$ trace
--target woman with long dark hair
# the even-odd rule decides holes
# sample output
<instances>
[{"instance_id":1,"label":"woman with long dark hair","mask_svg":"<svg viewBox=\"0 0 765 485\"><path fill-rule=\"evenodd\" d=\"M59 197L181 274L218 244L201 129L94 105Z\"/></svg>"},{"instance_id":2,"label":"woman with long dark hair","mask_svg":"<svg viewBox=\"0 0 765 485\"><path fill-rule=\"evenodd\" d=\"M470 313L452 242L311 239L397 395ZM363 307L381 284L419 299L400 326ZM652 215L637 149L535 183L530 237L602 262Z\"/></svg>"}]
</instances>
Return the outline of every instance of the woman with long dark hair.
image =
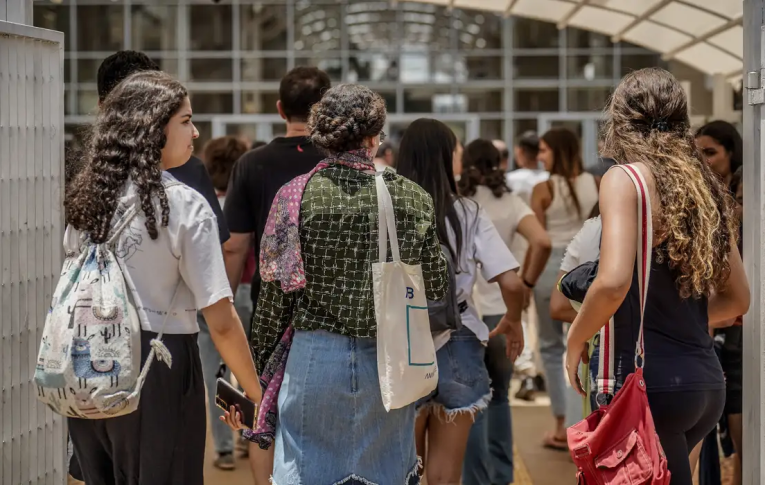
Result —
<instances>
[{"instance_id":1,"label":"woman with long dark hair","mask_svg":"<svg viewBox=\"0 0 765 485\"><path fill-rule=\"evenodd\" d=\"M200 194L174 179L166 170L185 164L191 155L198 132L191 121L192 113L186 88L169 76L158 72L141 72L126 79L102 102L86 152L83 168L72 182L65 197L67 228L64 250L78 253L82 241L105 243L116 225L132 206L139 210L121 233L114 249L142 325L141 340L142 362L147 358L154 339L164 327L162 341L172 356L172 366L152 365L145 381L138 410L125 416L102 420L68 419L74 449L87 484L121 483L202 485L206 431L205 392L197 340L197 308L203 313L220 356L252 399L260 400L261 391L244 331L234 308L222 256L216 219L208 203Z\"/></svg>"},{"instance_id":2,"label":"woman with long dark hair","mask_svg":"<svg viewBox=\"0 0 765 485\"><path fill-rule=\"evenodd\" d=\"M532 208L550 236L553 250L545 270L534 288L535 299L538 315L539 345L554 421L555 430L544 437L543 445L552 449L567 450L565 426L566 404L566 384L562 362L565 349L563 322L553 319L550 314L550 301L552 293L556 286L560 263L568 245L581 228L598 201L598 189L594 176L584 171L579 140L573 132L564 128L554 128L545 133L540 139L539 158L551 175L548 180L536 185L532 193Z\"/></svg>"},{"instance_id":3,"label":"woman with long dark hair","mask_svg":"<svg viewBox=\"0 0 765 485\"><path fill-rule=\"evenodd\" d=\"M479 204L490 218L509 250L517 233L528 242L527 262L522 268L521 281L528 281L525 301L529 301L531 290L544 269L551 250L550 239L531 209L521 198L511 193L506 184L505 173L500 167L501 153L490 140L478 139L468 144L463 153L463 175L458 184L460 195L467 197ZM464 466L463 481L466 485L479 485L489 483L513 483L513 444L509 395L513 364L507 358L502 336L490 340L486 349L485 362L492 385L492 397L487 410L478 414L471 430ZM500 288L478 275L474 296L475 301L482 315L483 321L492 331L507 313Z\"/></svg>"},{"instance_id":4,"label":"woman with long dark hair","mask_svg":"<svg viewBox=\"0 0 765 485\"><path fill-rule=\"evenodd\" d=\"M491 338L505 337L505 352L512 363L523 348L523 334L520 316L523 302L522 284L516 272L518 264L487 215L476 202L458 195L452 166L462 150L453 132L438 120L420 119L413 122L406 130L399 149L398 172L424 188L433 199L437 233L440 242L448 247L456 267L456 286L453 290L461 312L462 328L454 332L448 331L434 335L439 371L438 386L434 393L420 401L415 433L418 451L425 464L425 474L430 485L446 485L460 482L463 460L474 415L487 407L491 397L490 380L484 363L485 345ZM480 319L472 297L473 289L479 269L487 281L499 283L507 311L492 331Z\"/></svg>"},{"instance_id":5,"label":"woman with long dark hair","mask_svg":"<svg viewBox=\"0 0 765 485\"><path fill-rule=\"evenodd\" d=\"M710 167L723 181L726 185L730 185L734 174L743 164L743 140L736 127L725 121L717 120L706 124L697 130L695 137L696 145L701 152L703 158Z\"/></svg>"},{"instance_id":6,"label":"woman with long dark hair","mask_svg":"<svg viewBox=\"0 0 765 485\"><path fill-rule=\"evenodd\" d=\"M750 299L749 290L737 244L738 226L728 189L700 155L691 131L686 94L678 81L668 72L656 67L629 73L617 87L606 110L605 154L621 164L631 164L645 179L652 207L653 226L652 263L645 309L645 365L643 373L654 423L668 462L673 485L692 485L689 453L699 441L716 426L725 405L725 380L708 331L709 323L737 317L747 312ZM638 220L636 188L625 170L609 170L601 182L602 235L599 270L568 334L567 367L570 380L578 386L577 369L587 341L614 315L615 325L614 364L617 390L635 367L635 348L640 326L640 288L636 267Z\"/></svg>"}]
</instances>

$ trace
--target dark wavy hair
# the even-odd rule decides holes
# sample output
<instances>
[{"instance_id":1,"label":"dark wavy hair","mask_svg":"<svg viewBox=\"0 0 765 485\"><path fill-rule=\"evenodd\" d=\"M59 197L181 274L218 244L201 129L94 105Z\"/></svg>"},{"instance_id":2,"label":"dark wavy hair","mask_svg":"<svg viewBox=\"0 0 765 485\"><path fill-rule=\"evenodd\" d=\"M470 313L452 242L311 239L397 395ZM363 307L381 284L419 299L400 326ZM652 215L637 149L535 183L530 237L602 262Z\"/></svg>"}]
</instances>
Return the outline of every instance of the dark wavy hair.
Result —
<instances>
[{"instance_id":1,"label":"dark wavy hair","mask_svg":"<svg viewBox=\"0 0 765 485\"><path fill-rule=\"evenodd\" d=\"M205 145L203 149L202 158L209 175L216 190L220 192L226 192L228 185L230 176L234 166L239 158L248 151L247 143L234 136L224 136L209 140Z\"/></svg>"},{"instance_id":2,"label":"dark wavy hair","mask_svg":"<svg viewBox=\"0 0 765 485\"><path fill-rule=\"evenodd\" d=\"M564 128L552 128L544 134L541 138L553 152L553 165L550 173L554 175L560 175L565 181L568 187L570 200L576 211L577 217L580 217L581 211L581 206L575 190L573 179L584 172L579 140L577 136L571 130ZM565 201L566 205L570 208L569 201Z\"/></svg>"},{"instance_id":3,"label":"dark wavy hair","mask_svg":"<svg viewBox=\"0 0 765 485\"><path fill-rule=\"evenodd\" d=\"M308 127L313 144L325 153L332 154L350 151L362 148L365 139L379 134L383 129L387 115L385 102L381 96L368 88L364 86L352 84L342 84L328 90L319 102L313 105L308 122Z\"/></svg>"},{"instance_id":4,"label":"dark wavy hair","mask_svg":"<svg viewBox=\"0 0 765 485\"><path fill-rule=\"evenodd\" d=\"M180 109L187 94L185 87L167 74L154 71L144 71L132 75L114 89L101 105L84 156L84 166L73 182L65 198L65 210L67 222L77 229L88 233L92 243L102 243L107 240L120 195L127 181L131 179L136 186L142 210L146 217L146 227L151 238L155 240L158 236L154 199L158 199L162 211L160 224L167 227L169 216L169 205L162 181L161 151L166 142L165 128L172 117Z\"/></svg>"},{"instance_id":5,"label":"dark wavy hair","mask_svg":"<svg viewBox=\"0 0 765 485\"><path fill-rule=\"evenodd\" d=\"M504 171L500 167L502 155L490 140L482 139L477 139L468 144L465 148L462 159L463 165L463 172L458 187L461 195L470 197L474 196L479 185L487 186L496 198L501 198L503 194L509 192L505 179Z\"/></svg>"},{"instance_id":6,"label":"dark wavy hair","mask_svg":"<svg viewBox=\"0 0 765 485\"><path fill-rule=\"evenodd\" d=\"M733 200L723 182L703 160L695 144L695 136L691 130L686 92L670 72L659 68L646 68L627 74L615 90L606 109L606 122L604 126L604 155L612 158L620 163L642 163L651 170L660 200L656 206L661 208L657 233L666 239L666 250L662 252L660 259L668 258L670 267L677 273L676 283L683 298L709 296L726 282L730 272L729 251L738 231L738 222L733 212Z\"/></svg>"},{"instance_id":7,"label":"dark wavy hair","mask_svg":"<svg viewBox=\"0 0 765 485\"><path fill-rule=\"evenodd\" d=\"M459 197L453 171L453 157L458 141L452 130L446 125L438 120L422 118L411 123L406 130L399 146L397 170L399 174L418 184L430 194L434 203L437 233L440 243L447 246L455 263L459 265L463 242L460 220L455 207L455 201L458 200L462 203L473 201ZM455 246L449 242L447 221L455 236Z\"/></svg>"}]
</instances>

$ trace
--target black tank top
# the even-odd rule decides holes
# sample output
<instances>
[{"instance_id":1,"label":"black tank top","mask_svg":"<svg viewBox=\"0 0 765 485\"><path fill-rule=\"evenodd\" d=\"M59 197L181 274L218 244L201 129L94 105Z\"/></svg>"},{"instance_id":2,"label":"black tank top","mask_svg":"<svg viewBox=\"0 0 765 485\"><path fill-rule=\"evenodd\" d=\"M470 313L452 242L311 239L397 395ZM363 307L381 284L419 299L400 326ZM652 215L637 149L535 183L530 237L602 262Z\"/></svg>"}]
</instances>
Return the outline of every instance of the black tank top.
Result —
<instances>
[{"instance_id":1,"label":"black tank top","mask_svg":"<svg viewBox=\"0 0 765 485\"><path fill-rule=\"evenodd\" d=\"M682 299L676 285L676 275L666 260L662 264L655 261L660 247L654 249L645 314L645 348L646 358L644 374L648 390L658 392L696 390L713 390L726 389L721 365L714 351L714 342L708 331L708 302L706 297ZM622 384L625 378L634 371L634 358L640 323L639 303L640 299L637 265L636 264L631 287L627 296L615 315L616 373L617 381Z\"/></svg>"}]
</instances>

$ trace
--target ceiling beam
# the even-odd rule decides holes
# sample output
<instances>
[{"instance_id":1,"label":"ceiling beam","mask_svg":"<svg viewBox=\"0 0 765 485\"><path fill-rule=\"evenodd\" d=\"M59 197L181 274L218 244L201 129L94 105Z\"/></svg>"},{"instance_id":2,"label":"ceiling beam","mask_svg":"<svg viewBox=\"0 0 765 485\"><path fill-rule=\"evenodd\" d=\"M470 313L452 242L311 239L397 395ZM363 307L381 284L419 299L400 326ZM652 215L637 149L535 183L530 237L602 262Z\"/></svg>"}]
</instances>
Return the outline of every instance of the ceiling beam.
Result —
<instances>
[{"instance_id":1,"label":"ceiling beam","mask_svg":"<svg viewBox=\"0 0 765 485\"><path fill-rule=\"evenodd\" d=\"M509 3L504 13L504 17L508 17L512 15L512 11L518 0L509 0Z\"/></svg>"},{"instance_id":2,"label":"ceiling beam","mask_svg":"<svg viewBox=\"0 0 765 485\"><path fill-rule=\"evenodd\" d=\"M557 24L557 28L560 30L565 29L568 25L571 19L585 6L591 3L591 0L580 0Z\"/></svg>"},{"instance_id":3,"label":"ceiling beam","mask_svg":"<svg viewBox=\"0 0 765 485\"><path fill-rule=\"evenodd\" d=\"M662 59L666 61L673 59L678 53L683 51L708 40L713 37L729 29L742 24L744 16L740 15L735 18L731 19L724 24L700 36L696 37L689 41L662 55Z\"/></svg>"},{"instance_id":4,"label":"ceiling beam","mask_svg":"<svg viewBox=\"0 0 765 485\"><path fill-rule=\"evenodd\" d=\"M611 37L612 42L616 43L621 41L623 36L641 22L647 19L656 12L663 8L674 0L662 0L651 7L644 12L644 13L637 17L619 32L615 34Z\"/></svg>"}]
</instances>

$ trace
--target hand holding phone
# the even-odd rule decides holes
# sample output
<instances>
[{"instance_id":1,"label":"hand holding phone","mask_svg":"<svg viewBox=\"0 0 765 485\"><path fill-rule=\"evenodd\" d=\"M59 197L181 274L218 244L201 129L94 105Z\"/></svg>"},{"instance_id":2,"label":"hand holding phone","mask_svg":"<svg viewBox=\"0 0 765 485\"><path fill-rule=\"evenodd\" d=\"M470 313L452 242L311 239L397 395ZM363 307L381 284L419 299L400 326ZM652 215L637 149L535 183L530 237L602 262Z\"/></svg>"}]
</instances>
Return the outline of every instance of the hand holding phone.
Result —
<instances>
[{"instance_id":1,"label":"hand holding phone","mask_svg":"<svg viewBox=\"0 0 765 485\"><path fill-rule=\"evenodd\" d=\"M226 380L219 378L217 380L215 405L230 414L232 406L239 416L239 420L243 426L253 430L257 417L257 404L249 399L241 392L235 388ZM231 422L236 422L233 416ZM229 421L225 421L230 424Z\"/></svg>"}]
</instances>

